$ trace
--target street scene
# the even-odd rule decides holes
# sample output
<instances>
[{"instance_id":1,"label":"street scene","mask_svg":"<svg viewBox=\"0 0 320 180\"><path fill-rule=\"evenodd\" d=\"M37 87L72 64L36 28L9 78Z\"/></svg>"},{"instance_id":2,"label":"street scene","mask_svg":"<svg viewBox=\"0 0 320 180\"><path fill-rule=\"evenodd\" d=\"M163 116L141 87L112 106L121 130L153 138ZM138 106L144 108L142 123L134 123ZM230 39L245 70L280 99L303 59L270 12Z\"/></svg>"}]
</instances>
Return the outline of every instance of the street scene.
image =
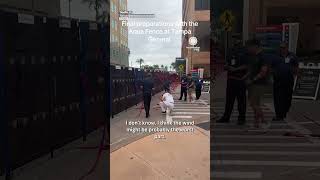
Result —
<instances>
[{"instance_id":1,"label":"street scene","mask_svg":"<svg viewBox=\"0 0 320 180\"><path fill-rule=\"evenodd\" d=\"M310 13L320 8L320 4L315 1L291 1L281 0L277 1L269 0L220 1L216 0L212 10L216 14L211 17L213 21L212 53L211 62L213 84L211 90L211 174L211 179L261 179L266 180L273 179L286 180L319 179L320 167L320 140L319 136L320 128L318 118L319 113L314 110L319 108L319 55L317 18L309 21Z\"/></svg>"},{"instance_id":2,"label":"street scene","mask_svg":"<svg viewBox=\"0 0 320 180\"><path fill-rule=\"evenodd\" d=\"M127 38L121 37L119 42L128 42L129 53L127 59L123 59L111 55L111 64L116 68L112 76L112 81L118 89L113 89L112 96L114 101L112 105L112 117L110 121L110 179L146 180L157 179L210 179L210 91L210 83L209 79L210 71L210 43L209 38L210 32L209 1L202 2L174 0L159 1L151 0L128 0L128 11L121 12L120 16L123 21L119 21L116 14L111 15L111 22L114 21L116 25L114 29L115 39L117 39L116 28L126 31ZM121 87L126 87L127 78L135 79L131 87L135 92L123 92ZM195 18L194 14L200 12L202 17ZM111 47L116 47L117 40L114 41ZM124 65L129 64L129 69ZM126 107L129 102L131 106ZM130 97L130 93L135 95ZM198 22L199 18L203 20Z\"/></svg>"}]
</instances>

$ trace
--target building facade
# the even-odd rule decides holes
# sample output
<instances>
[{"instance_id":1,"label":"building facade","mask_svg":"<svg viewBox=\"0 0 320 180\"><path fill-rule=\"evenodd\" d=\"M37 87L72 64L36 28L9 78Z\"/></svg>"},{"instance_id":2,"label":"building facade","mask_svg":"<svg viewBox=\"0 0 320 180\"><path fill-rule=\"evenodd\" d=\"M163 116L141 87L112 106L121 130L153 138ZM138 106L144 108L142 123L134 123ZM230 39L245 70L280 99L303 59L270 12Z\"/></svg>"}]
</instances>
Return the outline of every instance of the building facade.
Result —
<instances>
[{"instance_id":1,"label":"building facade","mask_svg":"<svg viewBox=\"0 0 320 180\"><path fill-rule=\"evenodd\" d=\"M186 59L187 63L186 64L187 68L186 70L188 74L193 69L204 68L204 77L209 77L210 73L210 0L184 0L182 9L183 13L182 17L184 22L188 22L192 21L194 22L198 22L198 26L184 26L183 29L192 32L191 34L185 35L182 36L182 46L181 57ZM194 49L186 48L190 46L189 39L191 37L196 37L198 41L195 46L200 48L198 50Z\"/></svg>"},{"instance_id":2,"label":"building facade","mask_svg":"<svg viewBox=\"0 0 320 180\"><path fill-rule=\"evenodd\" d=\"M254 36L255 31L255 27L260 26L272 25L276 25L289 22L297 22L300 24L297 51L298 54L309 54L315 51L320 51L320 0L303 0L305 1L297 0L244 0L244 13L244 23L243 30L245 39L247 39Z\"/></svg>"},{"instance_id":3,"label":"building facade","mask_svg":"<svg viewBox=\"0 0 320 180\"><path fill-rule=\"evenodd\" d=\"M119 20L119 12L127 11L127 0L111 0L110 3L110 52L111 64L125 66L129 66L129 58L128 37L128 27L126 26L122 26L121 20Z\"/></svg>"}]
</instances>

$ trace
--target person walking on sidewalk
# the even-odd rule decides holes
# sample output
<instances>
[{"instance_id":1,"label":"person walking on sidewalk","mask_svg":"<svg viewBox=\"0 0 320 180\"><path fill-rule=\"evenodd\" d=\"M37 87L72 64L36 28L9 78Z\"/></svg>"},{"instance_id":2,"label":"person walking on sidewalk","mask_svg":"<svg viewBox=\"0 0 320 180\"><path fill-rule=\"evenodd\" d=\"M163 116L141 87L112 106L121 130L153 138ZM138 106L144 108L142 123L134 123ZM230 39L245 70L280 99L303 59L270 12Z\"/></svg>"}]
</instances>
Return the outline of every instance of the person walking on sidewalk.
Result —
<instances>
[{"instance_id":1,"label":"person walking on sidewalk","mask_svg":"<svg viewBox=\"0 0 320 180\"><path fill-rule=\"evenodd\" d=\"M187 93L188 83L187 78L184 74L183 77L181 79L181 88L179 101L180 99L181 101L184 95L184 101L188 100L187 99Z\"/></svg>"},{"instance_id":2,"label":"person walking on sidewalk","mask_svg":"<svg viewBox=\"0 0 320 180\"><path fill-rule=\"evenodd\" d=\"M270 57L266 54L263 51L258 40L249 40L247 43L248 51L251 56L249 62L249 76L246 82L248 90L248 99L253 110L255 114L255 128L269 128L270 122L265 121L263 111L261 107L261 101L264 95L265 90L268 84L268 76L270 68Z\"/></svg>"},{"instance_id":3,"label":"person walking on sidewalk","mask_svg":"<svg viewBox=\"0 0 320 180\"><path fill-rule=\"evenodd\" d=\"M174 106L174 101L173 97L170 93L170 91L168 91L166 92L162 95L160 99L160 103L159 104L162 110L162 113L166 113L168 109L170 113L173 110Z\"/></svg>"},{"instance_id":4,"label":"person walking on sidewalk","mask_svg":"<svg viewBox=\"0 0 320 180\"><path fill-rule=\"evenodd\" d=\"M203 80L201 79L197 79L195 85L196 96L196 100L199 100L201 96L201 92L203 88Z\"/></svg>"},{"instance_id":5,"label":"person walking on sidewalk","mask_svg":"<svg viewBox=\"0 0 320 180\"><path fill-rule=\"evenodd\" d=\"M228 56L227 60L227 64L224 69L228 71L227 77L226 98L225 111L223 117L217 122L224 123L228 123L233 110L235 99L237 99L238 109L239 114L238 119L238 124L241 125L245 124L246 120L246 87L245 80L248 75L248 57L246 53L245 49L238 44L231 51Z\"/></svg>"},{"instance_id":6,"label":"person walking on sidewalk","mask_svg":"<svg viewBox=\"0 0 320 180\"><path fill-rule=\"evenodd\" d=\"M193 102L194 101L193 97L195 90L195 83L191 75L192 74L188 74L188 81L187 79L188 83L188 90L189 102Z\"/></svg>"},{"instance_id":7,"label":"person walking on sidewalk","mask_svg":"<svg viewBox=\"0 0 320 180\"><path fill-rule=\"evenodd\" d=\"M151 73L148 73L146 78L143 82L143 85L141 87L143 91L144 106L146 115L146 119L147 118L151 115L149 113L150 109L150 105L152 96L152 92L154 89L154 81L153 81Z\"/></svg>"},{"instance_id":8,"label":"person walking on sidewalk","mask_svg":"<svg viewBox=\"0 0 320 180\"><path fill-rule=\"evenodd\" d=\"M299 62L297 56L293 53L288 51L288 45L285 43L281 43L280 46L280 54L281 58L276 62L274 64L274 76L273 74L274 79L273 88L274 106L276 114L276 115L273 119L273 121L282 121L286 118L287 114L289 111L291 106L293 90L294 83L294 79L298 72Z\"/></svg>"}]
</instances>

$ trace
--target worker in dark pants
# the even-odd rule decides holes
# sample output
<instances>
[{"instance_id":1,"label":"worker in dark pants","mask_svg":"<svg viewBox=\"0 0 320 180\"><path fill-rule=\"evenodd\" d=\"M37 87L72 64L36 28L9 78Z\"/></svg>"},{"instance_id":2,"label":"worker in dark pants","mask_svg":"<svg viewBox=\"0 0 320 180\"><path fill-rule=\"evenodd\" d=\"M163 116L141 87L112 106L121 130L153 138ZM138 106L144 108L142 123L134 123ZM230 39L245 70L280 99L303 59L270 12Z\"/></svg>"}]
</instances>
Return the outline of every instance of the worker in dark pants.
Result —
<instances>
[{"instance_id":1,"label":"worker in dark pants","mask_svg":"<svg viewBox=\"0 0 320 180\"><path fill-rule=\"evenodd\" d=\"M180 99L181 101L184 95L184 101L187 101L187 93L188 83L187 79L185 75L183 75L183 77L181 79L181 88L179 101Z\"/></svg>"},{"instance_id":2,"label":"worker in dark pants","mask_svg":"<svg viewBox=\"0 0 320 180\"><path fill-rule=\"evenodd\" d=\"M232 113L235 99L237 99L239 115L238 118L238 124L241 125L245 124L246 120L246 85L245 80L248 75L248 68L247 55L245 49L240 46L238 43L228 54L227 59L227 63L224 69L228 71L228 76L226 92L226 98L225 111L223 117L217 122L222 123L227 123L230 121L230 117Z\"/></svg>"},{"instance_id":3,"label":"worker in dark pants","mask_svg":"<svg viewBox=\"0 0 320 180\"><path fill-rule=\"evenodd\" d=\"M203 88L203 80L201 79L197 79L196 84L196 89L195 87L196 95L196 100L199 100L201 96L201 92Z\"/></svg>"},{"instance_id":4,"label":"worker in dark pants","mask_svg":"<svg viewBox=\"0 0 320 180\"><path fill-rule=\"evenodd\" d=\"M150 105L152 96L152 92L154 89L154 81L153 81L151 73L148 73L146 78L143 82L143 85L141 87L143 91L144 106L146 114L146 118L148 118L150 115L149 110L150 112Z\"/></svg>"},{"instance_id":5,"label":"worker in dark pants","mask_svg":"<svg viewBox=\"0 0 320 180\"><path fill-rule=\"evenodd\" d=\"M293 53L288 51L288 45L285 43L281 43L280 46L280 54L281 58L278 59L277 62L274 62L274 79L273 86L274 106L276 114L276 115L273 119L273 121L283 121L286 117L290 109L292 100L293 89L295 76L297 75L298 71L298 66L299 62L297 56Z\"/></svg>"}]
</instances>

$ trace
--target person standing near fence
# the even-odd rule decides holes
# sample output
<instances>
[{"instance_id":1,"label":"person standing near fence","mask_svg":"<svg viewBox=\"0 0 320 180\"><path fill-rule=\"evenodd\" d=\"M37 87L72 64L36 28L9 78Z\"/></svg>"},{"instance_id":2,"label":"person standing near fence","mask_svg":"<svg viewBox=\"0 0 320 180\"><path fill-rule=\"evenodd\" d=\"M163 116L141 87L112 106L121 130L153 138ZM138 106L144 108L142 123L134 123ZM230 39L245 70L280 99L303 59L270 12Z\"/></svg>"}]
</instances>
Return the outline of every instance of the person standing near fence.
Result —
<instances>
[{"instance_id":1,"label":"person standing near fence","mask_svg":"<svg viewBox=\"0 0 320 180\"><path fill-rule=\"evenodd\" d=\"M195 83L191 75L192 74L188 74L188 90L189 102L193 102L194 101L193 96L195 92Z\"/></svg>"},{"instance_id":2,"label":"person standing near fence","mask_svg":"<svg viewBox=\"0 0 320 180\"><path fill-rule=\"evenodd\" d=\"M274 106L276 114L276 115L273 119L273 121L283 121L286 117L288 112L289 112L291 105L293 90L294 83L294 79L298 72L299 62L297 56L293 53L288 51L288 45L284 42L280 44L280 58L274 64L274 80L273 84Z\"/></svg>"},{"instance_id":3,"label":"person standing near fence","mask_svg":"<svg viewBox=\"0 0 320 180\"><path fill-rule=\"evenodd\" d=\"M149 112L150 110L150 105L152 97L152 92L154 89L154 81L153 81L151 73L148 73L146 79L144 80L142 85L141 88L143 91L144 108L145 109L146 117L147 118L149 118L150 114Z\"/></svg>"},{"instance_id":4,"label":"person standing near fence","mask_svg":"<svg viewBox=\"0 0 320 180\"><path fill-rule=\"evenodd\" d=\"M265 53L264 52L261 46L260 41L256 40L248 40L247 43L248 51L251 56L248 62L249 75L247 81L246 79L246 84L248 88L248 98L251 106L255 114L255 128L262 128L266 129L270 127L270 122L265 120L263 112L261 105L264 102L261 102L265 93L265 89L267 88L268 84L268 77L270 69L270 56Z\"/></svg>"},{"instance_id":5,"label":"person standing near fence","mask_svg":"<svg viewBox=\"0 0 320 180\"><path fill-rule=\"evenodd\" d=\"M182 99L184 95L184 101L188 100L187 99L187 92L188 84L187 79L185 75L183 75L183 77L181 79L181 88L180 95L181 93L179 100L183 100Z\"/></svg>"},{"instance_id":6,"label":"person standing near fence","mask_svg":"<svg viewBox=\"0 0 320 180\"><path fill-rule=\"evenodd\" d=\"M196 89L195 87L196 94L196 100L199 100L201 96L201 92L203 88L203 80L199 78L199 80L198 78L195 84Z\"/></svg>"}]
</instances>

